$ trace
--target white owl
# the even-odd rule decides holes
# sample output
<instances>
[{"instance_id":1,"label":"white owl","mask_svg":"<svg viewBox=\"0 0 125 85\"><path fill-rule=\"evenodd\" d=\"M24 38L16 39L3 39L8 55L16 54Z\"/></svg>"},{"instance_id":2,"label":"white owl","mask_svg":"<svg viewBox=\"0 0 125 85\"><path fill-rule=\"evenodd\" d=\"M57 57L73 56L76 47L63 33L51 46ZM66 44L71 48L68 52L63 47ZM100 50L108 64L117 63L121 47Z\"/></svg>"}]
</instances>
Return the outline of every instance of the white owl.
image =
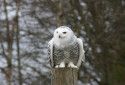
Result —
<instances>
[{"instance_id":1,"label":"white owl","mask_svg":"<svg viewBox=\"0 0 125 85\"><path fill-rule=\"evenodd\" d=\"M81 64L82 61L85 61L85 56L84 54L85 52L83 48L83 43L81 39L76 37L73 32L69 27L65 26L61 26L57 28L54 32L53 38L49 41L48 45L49 49L48 53L50 58L50 63L52 67L59 68L70 67L75 68L79 68Z\"/></svg>"}]
</instances>

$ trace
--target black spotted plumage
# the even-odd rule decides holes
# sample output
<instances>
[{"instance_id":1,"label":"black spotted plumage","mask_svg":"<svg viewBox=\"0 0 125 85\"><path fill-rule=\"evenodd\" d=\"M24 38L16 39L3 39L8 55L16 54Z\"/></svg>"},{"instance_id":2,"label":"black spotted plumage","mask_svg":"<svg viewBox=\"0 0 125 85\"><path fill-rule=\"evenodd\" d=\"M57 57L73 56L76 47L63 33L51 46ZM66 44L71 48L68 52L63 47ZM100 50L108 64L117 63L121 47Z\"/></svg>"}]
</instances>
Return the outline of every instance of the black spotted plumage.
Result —
<instances>
[{"instance_id":1,"label":"black spotted plumage","mask_svg":"<svg viewBox=\"0 0 125 85\"><path fill-rule=\"evenodd\" d=\"M73 45L69 47L70 48L66 50L65 48L60 50L61 49L56 48L55 44L53 47L53 56L54 66L57 65L59 65L61 61L66 61L67 63L72 62L75 64L73 65L77 65L77 64L79 57L79 47L77 42L73 42L75 43ZM69 56L67 56L63 53L65 52L69 53Z\"/></svg>"}]
</instances>

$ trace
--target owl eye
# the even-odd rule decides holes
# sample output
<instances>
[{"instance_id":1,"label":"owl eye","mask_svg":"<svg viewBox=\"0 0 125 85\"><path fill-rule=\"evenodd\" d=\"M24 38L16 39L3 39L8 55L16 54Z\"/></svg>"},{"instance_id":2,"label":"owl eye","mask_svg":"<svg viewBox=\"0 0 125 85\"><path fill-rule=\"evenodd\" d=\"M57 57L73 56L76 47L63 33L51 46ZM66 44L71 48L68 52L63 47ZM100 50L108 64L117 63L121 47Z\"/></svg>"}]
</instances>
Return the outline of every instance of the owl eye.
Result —
<instances>
[{"instance_id":1,"label":"owl eye","mask_svg":"<svg viewBox=\"0 0 125 85\"><path fill-rule=\"evenodd\" d=\"M58 34L58 31L57 32Z\"/></svg>"},{"instance_id":2,"label":"owl eye","mask_svg":"<svg viewBox=\"0 0 125 85\"><path fill-rule=\"evenodd\" d=\"M68 32L63 32L63 34L66 34Z\"/></svg>"}]
</instances>

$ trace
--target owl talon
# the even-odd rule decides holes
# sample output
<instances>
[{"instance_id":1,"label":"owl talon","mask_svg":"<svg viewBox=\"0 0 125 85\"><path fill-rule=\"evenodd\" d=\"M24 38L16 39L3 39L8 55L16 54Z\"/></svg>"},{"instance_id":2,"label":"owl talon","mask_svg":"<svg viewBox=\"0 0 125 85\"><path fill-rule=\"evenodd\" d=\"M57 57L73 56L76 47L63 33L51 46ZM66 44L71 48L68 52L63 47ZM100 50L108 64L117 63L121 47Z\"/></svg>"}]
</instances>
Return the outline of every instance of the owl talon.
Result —
<instances>
[{"instance_id":1,"label":"owl talon","mask_svg":"<svg viewBox=\"0 0 125 85\"><path fill-rule=\"evenodd\" d=\"M61 62L59 66L60 68L64 68L65 67L65 63L63 62Z\"/></svg>"},{"instance_id":2,"label":"owl talon","mask_svg":"<svg viewBox=\"0 0 125 85\"><path fill-rule=\"evenodd\" d=\"M76 66L72 66L72 68L79 68Z\"/></svg>"},{"instance_id":3,"label":"owl talon","mask_svg":"<svg viewBox=\"0 0 125 85\"><path fill-rule=\"evenodd\" d=\"M71 61L68 65L68 67L74 68L78 68L79 67L75 66Z\"/></svg>"},{"instance_id":4,"label":"owl talon","mask_svg":"<svg viewBox=\"0 0 125 85\"><path fill-rule=\"evenodd\" d=\"M56 65L55 68L59 68L59 65Z\"/></svg>"}]
</instances>

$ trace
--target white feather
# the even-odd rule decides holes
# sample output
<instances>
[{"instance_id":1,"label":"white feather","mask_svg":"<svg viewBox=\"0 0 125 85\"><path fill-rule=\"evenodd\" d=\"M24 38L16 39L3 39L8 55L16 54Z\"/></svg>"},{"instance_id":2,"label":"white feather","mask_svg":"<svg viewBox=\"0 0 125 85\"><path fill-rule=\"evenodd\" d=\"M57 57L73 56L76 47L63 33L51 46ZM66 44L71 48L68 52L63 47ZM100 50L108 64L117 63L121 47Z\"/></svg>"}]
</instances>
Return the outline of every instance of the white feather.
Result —
<instances>
[{"instance_id":1,"label":"white feather","mask_svg":"<svg viewBox=\"0 0 125 85\"><path fill-rule=\"evenodd\" d=\"M77 38L77 41L79 45L79 59L77 65L77 67L80 67L81 65L82 60L84 63L85 59L85 55L84 54L85 52L83 48L83 43L81 39L79 38Z\"/></svg>"}]
</instances>

